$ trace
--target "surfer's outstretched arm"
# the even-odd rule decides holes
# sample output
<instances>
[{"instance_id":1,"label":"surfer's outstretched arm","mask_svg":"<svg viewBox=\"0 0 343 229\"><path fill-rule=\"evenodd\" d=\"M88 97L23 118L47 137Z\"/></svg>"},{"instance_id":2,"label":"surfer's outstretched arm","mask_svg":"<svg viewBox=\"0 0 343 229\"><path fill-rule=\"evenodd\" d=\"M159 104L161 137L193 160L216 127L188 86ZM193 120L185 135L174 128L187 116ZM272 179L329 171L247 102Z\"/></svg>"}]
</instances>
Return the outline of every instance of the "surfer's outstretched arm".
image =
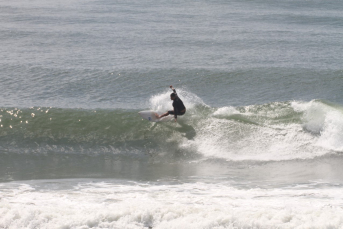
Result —
<instances>
[{"instance_id":1,"label":"surfer's outstretched arm","mask_svg":"<svg viewBox=\"0 0 343 229\"><path fill-rule=\"evenodd\" d=\"M171 90L172 89L175 94L177 94L175 88L172 87L174 86L170 85Z\"/></svg>"}]
</instances>

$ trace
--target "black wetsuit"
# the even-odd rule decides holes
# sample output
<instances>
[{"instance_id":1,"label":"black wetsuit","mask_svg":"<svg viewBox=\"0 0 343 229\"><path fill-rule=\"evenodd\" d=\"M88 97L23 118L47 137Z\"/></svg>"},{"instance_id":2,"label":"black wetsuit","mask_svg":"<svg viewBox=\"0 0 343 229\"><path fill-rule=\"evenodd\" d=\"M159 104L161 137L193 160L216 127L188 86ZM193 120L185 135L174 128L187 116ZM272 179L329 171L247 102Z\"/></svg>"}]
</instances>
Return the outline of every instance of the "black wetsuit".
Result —
<instances>
[{"instance_id":1,"label":"black wetsuit","mask_svg":"<svg viewBox=\"0 0 343 229\"><path fill-rule=\"evenodd\" d=\"M175 89L173 89L173 92L176 94L176 98L174 100L172 106L173 104L174 110L170 111L168 111L169 114L173 114L176 120L177 116L177 115L181 115L185 114L186 110L186 109L181 99L178 97Z\"/></svg>"}]
</instances>

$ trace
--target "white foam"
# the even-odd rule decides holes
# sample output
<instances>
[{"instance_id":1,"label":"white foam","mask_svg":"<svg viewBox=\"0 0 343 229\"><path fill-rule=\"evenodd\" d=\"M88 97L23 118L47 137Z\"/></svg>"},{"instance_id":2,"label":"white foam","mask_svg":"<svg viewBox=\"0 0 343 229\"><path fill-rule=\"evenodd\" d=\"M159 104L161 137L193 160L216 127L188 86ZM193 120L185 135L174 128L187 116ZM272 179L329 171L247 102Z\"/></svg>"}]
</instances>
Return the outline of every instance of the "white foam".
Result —
<instances>
[{"instance_id":1,"label":"white foam","mask_svg":"<svg viewBox=\"0 0 343 229\"><path fill-rule=\"evenodd\" d=\"M328 107L321 103L319 103L313 100L313 101L307 103L301 102L294 102L293 101L292 106L296 112L303 112L303 127L307 130L316 134L319 134L322 130L324 125L325 117Z\"/></svg>"},{"instance_id":2,"label":"white foam","mask_svg":"<svg viewBox=\"0 0 343 229\"><path fill-rule=\"evenodd\" d=\"M162 185L143 183L90 182L80 182L72 188L55 189L38 188L17 192L26 183L13 183L5 184L1 187L0 212L0 228L141 228L271 228L339 228L343 226L343 194L340 188L326 188L318 189L307 187L280 189L236 189L228 184L188 183L173 185ZM63 187L63 180L58 182Z\"/></svg>"},{"instance_id":3,"label":"white foam","mask_svg":"<svg viewBox=\"0 0 343 229\"><path fill-rule=\"evenodd\" d=\"M307 130L315 134L318 134L319 136L315 145L323 147L331 150L343 152L343 114L342 110L338 107L331 106L318 101L313 100L307 103L303 102L296 102L292 103L292 105L296 111L303 112L303 127Z\"/></svg>"},{"instance_id":4,"label":"white foam","mask_svg":"<svg viewBox=\"0 0 343 229\"><path fill-rule=\"evenodd\" d=\"M213 113L213 116L227 116L235 114L240 114L240 112L233 107L231 106L227 107L222 107L217 110Z\"/></svg>"},{"instance_id":5,"label":"white foam","mask_svg":"<svg viewBox=\"0 0 343 229\"><path fill-rule=\"evenodd\" d=\"M332 106L327 105L318 101L313 101L309 102L276 103L270 104L249 106L245 107L245 112L241 113L233 107L223 107L218 109L208 118L199 120L195 125L196 135L193 141L183 142L182 147L195 149L203 155L204 159L211 158L221 158L233 161L251 160L260 161L274 161L300 159L309 159L325 155L335 153L331 150L339 151L343 151L343 113L338 109ZM219 119L223 116L228 117L233 114L240 114L245 116L247 120L231 119ZM302 113L302 120L297 120L294 111ZM295 121L289 119L293 116ZM286 117L285 122L283 117Z\"/></svg>"},{"instance_id":6,"label":"white foam","mask_svg":"<svg viewBox=\"0 0 343 229\"><path fill-rule=\"evenodd\" d=\"M212 157L235 161L249 160L262 161L274 161L311 158L323 155L328 152L315 146L317 138L309 133L303 131L300 124L295 124L267 126L258 126L229 120L212 118L202 121L199 125L199 130L193 142L189 142L191 146L196 148L206 158Z\"/></svg>"},{"instance_id":7,"label":"white foam","mask_svg":"<svg viewBox=\"0 0 343 229\"><path fill-rule=\"evenodd\" d=\"M206 109L203 115L201 109L195 109L187 114L192 118L188 119L195 133L193 137L188 139L182 134L178 132L169 135L167 141L174 142L180 148L201 154L204 160L211 158L220 158L233 161L251 160L260 161L273 161L303 159L309 159L329 154L333 154L336 151L343 151L343 112L333 106L327 105L319 101L314 100L309 102L275 103L260 105L254 105L243 107L240 111L233 107L229 106L223 107L216 109ZM169 98L169 92L152 97L151 102L152 106L157 109L168 110L169 107L160 108L163 103L172 106L164 101ZM184 96L185 103L195 105L204 103L198 97L190 93L189 96ZM301 113L301 120L293 111ZM232 116L239 113L238 117Z\"/></svg>"},{"instance_id":8,"label":"white foam","mask_svg":"<svg viewBox=\"0 0 343 229\"><path fill-rule=\"evenodd\" d=\"M325 116L325 123L322 130L321 135L318 141L318 145L336 151L343 152L343 114L337 111L330 111L332 112L328 112Z\"/></svg>"}]
</instances>

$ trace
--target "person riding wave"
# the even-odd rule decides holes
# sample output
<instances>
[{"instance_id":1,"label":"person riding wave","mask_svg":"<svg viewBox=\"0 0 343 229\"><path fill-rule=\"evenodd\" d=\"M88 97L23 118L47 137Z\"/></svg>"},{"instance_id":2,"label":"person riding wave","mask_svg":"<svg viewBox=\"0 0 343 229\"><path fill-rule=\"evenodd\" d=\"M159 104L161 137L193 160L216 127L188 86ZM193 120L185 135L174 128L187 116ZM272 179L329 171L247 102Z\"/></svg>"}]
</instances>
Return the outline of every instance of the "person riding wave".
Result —
<instances>
[{"instance_id":1,"label":"person riding wave","mask_svg":"<svg viewBox=\"0 0 343 229\"><path fill-rule=\"evenodd\" d=\"M174 89L172 85L170 87L173 91L173 93L171 93L170 97L173 101L172 105L174 109L167 112L161 115L162 116L157 115L158 120L159 119L163 117L170 115L168 114L174 115L175 121L177 121L177 116L180 115L180 116L185 114L186 110L186 108L183 103L181 99L178 96L175 89Z\"/></svg>"}]
</instances>

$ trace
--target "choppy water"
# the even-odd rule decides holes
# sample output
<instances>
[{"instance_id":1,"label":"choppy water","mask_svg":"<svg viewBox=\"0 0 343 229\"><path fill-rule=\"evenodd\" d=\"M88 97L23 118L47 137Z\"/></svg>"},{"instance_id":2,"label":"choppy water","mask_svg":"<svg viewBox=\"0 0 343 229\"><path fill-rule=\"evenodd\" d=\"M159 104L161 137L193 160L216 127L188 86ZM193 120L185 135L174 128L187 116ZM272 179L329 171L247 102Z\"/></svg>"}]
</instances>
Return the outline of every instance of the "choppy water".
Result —
<instances>
[{"instance_id":1,"label":"choppy water","mask_svg":"<svg viewBox=\"0 0 343 229\"><path fill-rule=\"evenodd\" d=\"M343 3L339 1L172 1L53 1L0 1L0 81L0 228L339 228L343 227L342 195L343 131L343 71L342 67ZM141 119L137 113L142 110L155 110L161 113L172 108L169 97L171 84L177 89L188 110L177 122L151 123Z\"/></svg>"}]
</instances>

